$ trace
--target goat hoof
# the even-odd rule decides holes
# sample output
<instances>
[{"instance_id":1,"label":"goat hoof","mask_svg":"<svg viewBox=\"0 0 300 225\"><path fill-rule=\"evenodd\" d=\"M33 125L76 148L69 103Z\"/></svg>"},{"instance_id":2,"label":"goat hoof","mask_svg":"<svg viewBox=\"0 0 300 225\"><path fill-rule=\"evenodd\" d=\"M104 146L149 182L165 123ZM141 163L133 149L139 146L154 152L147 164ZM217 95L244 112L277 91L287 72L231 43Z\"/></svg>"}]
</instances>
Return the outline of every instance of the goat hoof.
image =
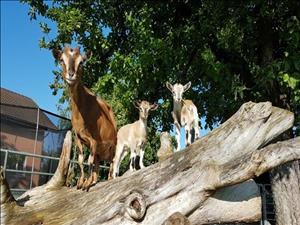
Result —
<instances>
[{"instance_id":1,"label":"goat hoof","mask_svg":"<svg viewBox=\"0 0 300 225\"><path fill-rule=\"evenodd\" d=\"M86 179L83 185L82 191L83 190L84 190L88 191L89 189L94 183L91 183L93 182L89 179Z\"/></svg>"},{"instance_id":2,"label":"goat hoof","mask_svg":"<svg viewBox=\"0 0 300 225\"><path fill-rule=\"evenodd\" d=\"M97 182L93 182L92 184L88 185L88 187L86 187L86 191L88 192L91 187L95 186Z\"/></svg>"},{"instance_id":3,"label":"goat hoof","mask_svg":"<svg viewBox=\"0 0 300 225\"><path fill-rule=\"evenodd\" d=\"M77 183L77 189L81 189L82 188L85 181L85 179L84 178L80 178Z\"/></svg>"},{"instance_id":4,"label":"goat hoof","mask_svg":"<svg viewBox=\"0 0 300 225\"><path fill-rule=\"evenodd\" d=\"M84 184L82 187L82 191L86 190L87 189L87 185Z\"/></svg>"}]
</instances>

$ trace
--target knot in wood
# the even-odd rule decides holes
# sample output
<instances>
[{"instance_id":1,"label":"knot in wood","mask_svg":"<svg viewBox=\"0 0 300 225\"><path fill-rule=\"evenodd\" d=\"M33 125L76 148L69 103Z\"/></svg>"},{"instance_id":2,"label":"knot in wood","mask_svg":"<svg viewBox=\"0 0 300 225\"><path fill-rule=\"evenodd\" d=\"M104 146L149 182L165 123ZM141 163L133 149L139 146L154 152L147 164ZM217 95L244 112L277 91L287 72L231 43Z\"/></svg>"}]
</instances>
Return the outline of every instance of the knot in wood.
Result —
<instances>
[{"instance_id":1,"label":"knot in wood","mask_svg":"<svg viewBox=\"0 0 300 225\"><path fill-rule=\"evenodd\" d=\"M260 164L262 160L260 153L261 152L256 151L258 152L254 152L251 157L251 160L253 163Z\"/></svg>"},{"instance_id":2,"label":"knot in wood","mask_svg":"<svg viewBox=\"0 0 300 225\"><path fill-rule=\"evenodd\" d=\"M133 192L126 198L125 205L125 214L126 214L131 218L135 220L140 220L144 217L146 210L146 203L144 198L143 195L137 192Z\"/></svg>"}]
</instances>

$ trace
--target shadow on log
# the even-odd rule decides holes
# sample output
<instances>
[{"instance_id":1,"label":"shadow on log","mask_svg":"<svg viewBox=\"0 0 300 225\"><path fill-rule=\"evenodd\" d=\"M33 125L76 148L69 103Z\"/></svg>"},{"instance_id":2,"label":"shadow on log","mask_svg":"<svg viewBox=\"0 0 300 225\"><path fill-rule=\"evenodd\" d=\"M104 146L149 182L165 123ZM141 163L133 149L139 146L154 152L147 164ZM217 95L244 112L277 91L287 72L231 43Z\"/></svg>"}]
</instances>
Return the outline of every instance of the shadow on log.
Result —
<instances>
[{"instance_id":1,"label":"shadow on log","mask_svg":"<svg viewBox=\"0 0 300 225\"><path fill-rule=\"evenodd\" d=\"M91 188L90 192L83 192L74 188L69 188L62 186L70 154L62 153L61 160L63 166L58 168L59 172L59 182L51 181L47 184L29 191L20 197L27 197L23 207L12 200L1 200L1 220L6 224L101 224L143 224L147 225L172 224L172 221L178 221L182 224L203 224L259 221L261 216L261 202L256 184L250 179L286 162L300 159L300 137L262 147L293 125L294 117L291 112L272 106L270 102L258 103L249 102L242 105L240 109L226 122L206 136L201 138L184 150L176 153L166 160L155 164L143 169L110 181L102 182ZM1 176L1 186L4 181ZM69 140L67 135L65 142Z\"/></svg>"}]
</instances>

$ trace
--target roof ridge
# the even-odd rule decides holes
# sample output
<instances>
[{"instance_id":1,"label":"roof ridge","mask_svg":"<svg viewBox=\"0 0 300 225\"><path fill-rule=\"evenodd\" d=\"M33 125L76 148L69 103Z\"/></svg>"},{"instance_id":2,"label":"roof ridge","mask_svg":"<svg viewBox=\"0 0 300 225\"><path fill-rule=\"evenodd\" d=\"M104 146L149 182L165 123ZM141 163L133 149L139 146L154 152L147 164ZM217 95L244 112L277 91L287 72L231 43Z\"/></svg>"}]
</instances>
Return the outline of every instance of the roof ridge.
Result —
<instances>
[{"instance_id":1,"label":"roof ridge","mask_svg":"<svg viewBox=\"0 0 300 225\"><path fill-rule=\"evenodd\" d=\"M18 95L19 96L23 98L25 98L33 102L36 107L39 108L40 108L36 102L31 98L22 94L16 92L5 88L1 87L1 91L3 88L3 90L11 93L12 94Z\"/></svg>"},{"instance_id":2,"label":"roof ridge","mask_svg":"<svg viewBox=\"0 0 300 225\"><path fill-rule=\"evenodd\" d=\"M25 121L27 124L32 123L32 124L36 124L38 118L39 125L45 127L50 128L57 129L56 125L53 123L44 110L42 110L32 98L23 95L7 89L1 87L1 115L8 116L6 117L17 119L21 121ZM39 110L41 110L41 114L38 114ZM17 108L14 108L9 106L13 106ZM41 115L38 117L36 116Z\"/></svg>"}]
</instances>

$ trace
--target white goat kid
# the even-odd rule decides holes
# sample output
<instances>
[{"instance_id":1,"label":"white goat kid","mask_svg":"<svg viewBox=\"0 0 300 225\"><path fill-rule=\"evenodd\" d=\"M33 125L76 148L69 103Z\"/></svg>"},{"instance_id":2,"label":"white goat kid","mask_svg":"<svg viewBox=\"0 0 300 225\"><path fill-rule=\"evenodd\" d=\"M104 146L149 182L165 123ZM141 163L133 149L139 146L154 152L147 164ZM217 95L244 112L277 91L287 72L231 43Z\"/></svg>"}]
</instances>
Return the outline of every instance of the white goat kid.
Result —
<instances>
[{"instance_id":1,"label":"white goat kid","mask_svg":"<svg viewBox=\"0 0 300 225\"><path fill-rule=\"evenodd\" d=\"M134 103L135 107L139 109L139 120L133 123L125 125L119 129L117 136L117 143L116 152L113 165L114 165L113 172L113 178L119 175L119 168L120 164L124 158L128 153L130 148L130 171L136 170L136 160L139 155L139 165L141 169L144 168L143 160L144 154L144 146L146 142L147 138L147 121L148 115L150 110L156 110L158 106L157 104L151 104L146 101L138 101Z\"/></svg>"},{"instance_id":2,"label":"white goat kid","mask_svg":"<svg viewBox=\"0 0 300 225\"><path fill-rule=\"evenodd\" d=\"M194 139L198 139L200 130L199 127L199 120L198 115L197 108L191 100L182 99L183 93L187 91L191 86L191 82L186 83L188 84L183 85L179 83L172 85L167 81L166 85L168 89L172 92L173 96L173 107L172 116L174 121L176 132L176 136L177 146L176 151L180 151L180 128L184 126L186 136L185 141L186 145L190 145L194 140L191 140L192 136L191 131L194 130Z\"/></svg>"}]
</instances>

